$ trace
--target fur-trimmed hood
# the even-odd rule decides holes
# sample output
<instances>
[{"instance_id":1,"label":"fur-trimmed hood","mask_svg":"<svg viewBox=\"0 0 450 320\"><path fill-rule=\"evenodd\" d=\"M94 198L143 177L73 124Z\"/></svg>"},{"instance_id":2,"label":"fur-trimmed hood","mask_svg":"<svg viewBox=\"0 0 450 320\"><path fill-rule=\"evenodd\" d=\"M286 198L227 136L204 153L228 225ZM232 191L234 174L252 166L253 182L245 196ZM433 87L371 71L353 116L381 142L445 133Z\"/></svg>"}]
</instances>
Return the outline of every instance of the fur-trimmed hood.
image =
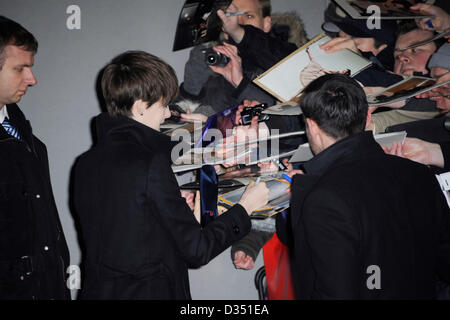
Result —
<instances>
[{"instance_id":1,"label":"fur-trimmed hood","mask_svg":"<svg viewBox=\"0 0 450 320\"><path fill-rule=\"evenodd\" d=\"M289 12L281 13L273 13L271 17L272 19L272 32L277 36L289 42L293 43L299 47L308 42L306 32L302 21L298 14L294 11Z\"/></svg>"}]
</instances>

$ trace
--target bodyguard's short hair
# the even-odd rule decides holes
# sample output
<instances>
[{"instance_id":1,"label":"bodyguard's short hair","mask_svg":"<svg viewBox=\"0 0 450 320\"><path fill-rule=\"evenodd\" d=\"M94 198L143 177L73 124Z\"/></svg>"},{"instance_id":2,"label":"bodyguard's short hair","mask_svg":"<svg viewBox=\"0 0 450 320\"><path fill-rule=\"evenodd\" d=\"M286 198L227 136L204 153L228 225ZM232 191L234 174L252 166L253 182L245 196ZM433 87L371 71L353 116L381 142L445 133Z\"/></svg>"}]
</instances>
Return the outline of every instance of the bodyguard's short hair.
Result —
<instances>
[{"instance_id":1,"label":"bodyguard's short hair","mask_svg":"<svg viewBox=\"0 0 450 320\"><path fill-rule=\"evenodd\" d=\"M325 133L337 140L359 133L365 130L366 119L368 110L368 105L366 95L361 86L353 79L346 75L340 74L327 74L316 79L312 82L304 89L300 104L304 117L314 120Z\"/></svg>"},{"instance_id":2,"label":"bodyguard's short hair","mask_svg":"<svg viewBox=\"0 0 450 320\"><path fill-rule=\"evenodd\" d=\"M137 99L148 103L148 107L162 99L164 104L169 104L174 100L178 93L178 81L175 72L172 67L158 57L143 51L127 51L114 58L111 63L106 66L103 72L101 83L102 90L108 112L112 116L120 115L131 116L131 108Z\"/></svg>"},{"instance_id":3,"label":"bodyguard's short hair","mask_svg":"<svg viewBox=\"0 0 450 320\"><path fill-rule=\"evenodd\" d=\"M38 47L38 43L34 36L22 26L16 22L3 16L0 16L0 71L2 67L4 62L4 51L7 45L12 45L24 48L24 50L32 52L36 54Z\"/></svg>"}]
</instances>

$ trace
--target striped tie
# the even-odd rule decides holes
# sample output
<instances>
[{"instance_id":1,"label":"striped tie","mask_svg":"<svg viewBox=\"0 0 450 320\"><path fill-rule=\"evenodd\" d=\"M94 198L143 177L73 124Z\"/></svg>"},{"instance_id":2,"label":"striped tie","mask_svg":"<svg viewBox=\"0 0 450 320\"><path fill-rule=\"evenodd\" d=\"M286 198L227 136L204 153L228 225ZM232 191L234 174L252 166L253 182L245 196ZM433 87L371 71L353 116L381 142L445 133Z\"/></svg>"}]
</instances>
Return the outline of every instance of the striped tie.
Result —
<instances>
[{"instance_id":1,"label":"striped tie","mask_svg":"<svg viewBox=\"0 0 450 320\"><path fill-rule=\"evenodd\" d=\"M5 118L3 122L2 121L2 125L7 133L12 136L18 139L21 139L20 135L17 129L9 122L8 118Z\"/></svg>"}]
</instances>

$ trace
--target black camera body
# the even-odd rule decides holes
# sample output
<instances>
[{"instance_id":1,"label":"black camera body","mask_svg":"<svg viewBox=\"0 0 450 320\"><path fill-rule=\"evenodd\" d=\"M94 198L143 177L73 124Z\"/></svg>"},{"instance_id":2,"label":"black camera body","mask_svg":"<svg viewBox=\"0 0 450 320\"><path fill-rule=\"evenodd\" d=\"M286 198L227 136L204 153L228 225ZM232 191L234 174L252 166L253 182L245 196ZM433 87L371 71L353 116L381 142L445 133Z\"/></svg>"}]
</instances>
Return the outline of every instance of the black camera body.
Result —
<instances>
[{"instance_id":1,"label":"black camera body","mask_svg":"<svg viewBox=\"0 0 450 320\"><path fill-rule=\"evenodd\" d=\"M225 66L229 63L230 59L225 55L219 52L218 52L211 48L209 48L204 50L205 62L207 65L212 66L224 67Z\"/></svg>"},{"instance_id":2,"label":"black camera body","mask_svg":"<svg viewBox=\"0 0 450 320\"><path fill-rule=\"evenodd\" d=\"M245 107L241 113L241 117L242 125L248 125L250 124L253 117L258 116L258 122L261 122L269 120L270 116L266 114L261 113L269 106L265 103L264 103L251 107Z\"/></svg>"},{"instance_id":3,"label":"black camera body","mask_svg":"<svg viewBox=\"0 0 450 320\"><path fill-rule=\"evenodd\" d=\"M186 113L179 105L175 104L169 104L168 106L171 113L171 115L167 120L168 122L173 123L179 123L181 120L181 114Z\"/></svg>"}]
</instances>

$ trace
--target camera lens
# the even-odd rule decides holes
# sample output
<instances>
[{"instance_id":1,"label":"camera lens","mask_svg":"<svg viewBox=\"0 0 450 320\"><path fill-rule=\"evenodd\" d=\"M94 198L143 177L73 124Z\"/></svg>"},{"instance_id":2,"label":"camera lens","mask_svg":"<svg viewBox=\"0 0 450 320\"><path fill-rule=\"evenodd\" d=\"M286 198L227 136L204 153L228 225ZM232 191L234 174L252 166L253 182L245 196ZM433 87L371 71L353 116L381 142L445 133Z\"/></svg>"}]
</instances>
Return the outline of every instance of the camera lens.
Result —
<instances>
[{"instance_id":1,"label":"camera lens","mask_svg":"<svg viewBox=\"0 0 450 320\"><path fill-rule=\"evenodd\" d=\"M217 62L217 55L212 53L210 54L208 54L206 58L206 63L210 65L215 65Z\"/></svg>"},{"instance_id":2,"label":"camera lens","mask_svg":"<svg viewBox=\"0 0 450 320\"><path fill-rule=\"evenodd\" d=\"M225 55L221 54L221 53L216 51L211 48L204 50L205 58L205 62L207 65L216 66L222 67L227 65L229 61L229 58Z\"/></svg>"}]
</instances>

